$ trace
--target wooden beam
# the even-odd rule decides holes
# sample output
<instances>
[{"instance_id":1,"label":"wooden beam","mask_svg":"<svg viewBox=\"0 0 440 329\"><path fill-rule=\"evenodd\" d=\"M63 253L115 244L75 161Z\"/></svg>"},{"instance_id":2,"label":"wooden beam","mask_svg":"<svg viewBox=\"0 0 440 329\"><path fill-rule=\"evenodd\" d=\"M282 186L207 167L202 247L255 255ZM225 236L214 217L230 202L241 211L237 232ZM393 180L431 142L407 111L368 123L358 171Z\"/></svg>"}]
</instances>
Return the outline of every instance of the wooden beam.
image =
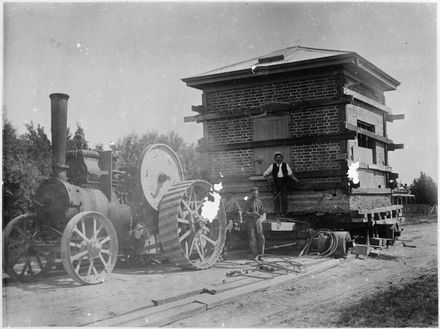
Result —
<instances>
[{"instance_id":1,"label":"wooden beam","mask_svg":"<svg viewBox=\"0 0 440 329\"><path fill-rule=\"evenodd\" d=\"M198 152L207 152L224 151L242 149L251 149L264 147L277 146L302 145L312 144L316 142L335 141L351 139L355 139L356 133L352 131L347 131L345 132L332 134L318 135L313 135L298 137L293 137L281 139L268 140L262 141L256 141L246 142L227 144L220 144L202 145L198 147Z\"/></svg>"},{"instance_id":2,"label":"wooden beam","mask_svg":"<svg viewBox=\"0 0 440 329\"><path fill-rule=\"evenodd\" d=\"M388 151L393 151L397 149L404 149L404 144L391 144L389 145L388 146Z\"/></svg>"},{"instance_id":3,"label":"wooden beam","mask_svg":"<svg viewBox=\"0 0 440 329\"><path fill-rule=\"evenodd\" d=\"M393 141L385 137L372 132L362 128L360 128L351 124L347 122L345 124L345 128L351 131L365 135L377 141L379 141L386 144L391 144L394 142Z\"/></svg>"},{"instance_id":4,"label":"wooden beam","mask_svg":"<svg viewBox=\"0 0 440 329\"><path fill-rule=\"evenodd\" d=\"M262 114L266 114L301 109L318 107L334 105L351 103L353 99L351 96L341 96L337 97L315 100L311 101L304 101L296 103L288 104L290 103L267 103L257 107L248 109L240 109L231 113L221 113L217 112L201 114L195 116L189 117L185 117L185 122L198 122L210 120L230 118L244 116L250 116Z\"/></svg>"},{"instance_id":5,"label":"wooden beam","mask_svg":"<svg viewBox=\"0 0 440 329\"><path fill-rule=\"evenodd\" d=\"M203 105L194 105L191 107L192 111L200 113L202 113L206 112L205 106Z\"/></svg>"},{"instance_id":6,"label":"wooden beam","mask_svg":"<svg viewBox=\"0 0 440 329\"><path fill-rule=\"evenodd\" d=\"M355 195L359 195L378 194L390 194L391 196L391 189L389 188L353 188L352 190L352 194Z\"/></svg>"},{"instance_id":7,"label":"wooden beam","mask_svg":"<svg viewBox=\"0 0 440 329\"><path fill-rule=\"evenodd\" d=\"M405 114L392 114L388 113L385 115L386 121L391 122L393 122L395 120L400 120L405 119Z\"/></svg>"},{"instance_id":8,"label":"wooden beam","mask_svg":"<svg viewBox=\"0 0 440 329\"><path fill-rule=\"evenodd\" d=\"M391 113L391 109L385 105L378 102L370 98L359 93L348 88L344 87L343 90L344 94L347 95L354 97L357 100L372 106L387 113Z\"/></svg>"}]
</instances>

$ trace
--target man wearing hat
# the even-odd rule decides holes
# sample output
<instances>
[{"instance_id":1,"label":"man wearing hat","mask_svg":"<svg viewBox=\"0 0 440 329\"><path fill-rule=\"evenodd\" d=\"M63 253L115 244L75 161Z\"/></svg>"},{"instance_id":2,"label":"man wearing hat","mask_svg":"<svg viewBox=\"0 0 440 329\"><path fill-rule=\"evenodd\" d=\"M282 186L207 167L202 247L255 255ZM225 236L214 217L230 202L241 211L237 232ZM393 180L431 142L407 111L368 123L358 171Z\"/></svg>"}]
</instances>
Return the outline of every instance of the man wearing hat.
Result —
<instances>
[{"instance_id":1,"label":"man wearing hat","mask_svg":"<svg viewBox=\"0 0 440 329\"><path fill-rule=\"evenodd\" d=\"M292 171L288 164L285 162L283 162L283 154L280 152L274 152L274 158L275 162L269 166L269 168L265 171L263 175L267 180L268 175L272 175L273 179L274 206L275 215L278 216L280 215L280 197L281 199L281 216L286 216L288 208L288 192L289 176L296 181L299 182L297 178L293 176Z\"/></svg>"},{"instance_id":2,"label":"man wearing hat","mask_svg":"<svg viewBox=\"0 0 440 329\"><path fill-rule=\"evenodd\" d=\"M251 195L245 206L244 210L244 214L247 221L247 230L248 234L250 251L254 256L258 256L264 254L264 250L265 240L262 224L266 219L266 215L264 207L262 201L258 197L259 192L257 187L253 187L250 191Z\"/></svg>"}]
</instances>

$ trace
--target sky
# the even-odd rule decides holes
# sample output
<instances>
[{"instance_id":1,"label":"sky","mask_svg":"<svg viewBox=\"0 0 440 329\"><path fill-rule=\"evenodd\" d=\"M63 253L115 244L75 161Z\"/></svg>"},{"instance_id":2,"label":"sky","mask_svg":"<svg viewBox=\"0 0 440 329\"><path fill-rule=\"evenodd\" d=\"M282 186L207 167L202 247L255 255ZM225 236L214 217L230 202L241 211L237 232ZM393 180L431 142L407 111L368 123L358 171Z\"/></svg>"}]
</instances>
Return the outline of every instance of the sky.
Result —
<instances>
[{"instance_id":1,"label":"sky","mask_svg":"<svg viewBox=\"0 0 440 329\"><path fill-rule=\"evenodd\" d=\"M317 48L354 51L402 83L396 91L386 92L386 102L395 114L405 113L405 119L388 123L388 137L396 143L403 143L406 148L389 153L389 161L393 171L399 173L401 182L410 184L423 170L437 181L438 160L437 113L437 8L435 2L422 3L312 2L290 2L186 2L164 3L160 2L42 3L5 3L3 10L4 48L3 113L20 133L25 131L24 123L32 121L43 126L50 133L50 94L56 92L69 93L68 126L74 131L79 123L84 129L89 145L101 143L105 146L132 132L141 134L151 131L162 133L174 130L188 143L195 143L203 137L202 124L184 122L184 117L197 114L190 110L192 105L201 105L201 91L186 86L181 79L281 49L297 45Z\"/></svg>"}]
</instances>

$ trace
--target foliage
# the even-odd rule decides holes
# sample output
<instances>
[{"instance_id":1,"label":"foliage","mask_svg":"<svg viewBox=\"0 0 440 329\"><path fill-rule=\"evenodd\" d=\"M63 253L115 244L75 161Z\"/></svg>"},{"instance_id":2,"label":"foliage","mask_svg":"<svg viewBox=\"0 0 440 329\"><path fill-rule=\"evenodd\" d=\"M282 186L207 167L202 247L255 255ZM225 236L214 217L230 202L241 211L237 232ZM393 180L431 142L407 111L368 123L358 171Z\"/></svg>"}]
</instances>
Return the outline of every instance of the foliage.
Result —
<instances>
[{"instance_id":1,"label":"foliage","mask_svg":"<svg viewBox=\"0 0 440 329\"><path fill-rule=\"evenodd\" d=\"M4 224L14 217L18 215L31 210L33 196L39 184L46 176L50 175L51 170L50 166L51 154L50 142L44 132L44 128L39 125L35 127L32 122L26 125L27 132L21 136L17 136L16 130L8 120L4 120L3 125L3 184L2 188L3 198L3 208Z\"/></svg>"},{"instance_id":2,"label":"foliage","mask_svg":"<svg viewBox=\"0 0 440 329\"><path fill-rule=\"evenodd\" d=\"M411 193L415 195L416 203L433 205L437 204L438 198L437 184L431 177L427 175L423 172L421 172L420 177L414 180L410 187Z\"/></svg>"},{"instance_id":3,"label":"foliage","mask_svg":"<svg viewBox=\"0 0 440 329\"><path fill-rule=\"evenodd\" d=\"M116 143L111 146L114 156L117 160L116 165L119 168L128 165L135 165L143 149L152 144L161 143L168 145L178 154L185 172L185 178L188 179L199 178L199 173L200 171L198 154L194 145L192 144L189 145L184 142L182 138L172 131L165 134L159 134L154 131L150 131L140 136L134 132L119 139Z\"/></svg>"},{"instance_id":4,"label":"foliage","mask_svg":"<svg viewBox=\"0 0 440 329\"><path fill-rule=\"evenodd\" d=\"M32 122L29 124L25 124L26 132L19 136L10 122L5 118L3 122L3 184L2 188L3 202L3 226L17 215L32 211L32 200L40 183L51 174L51 143L46 134L43 127ZM67 129L66 139L67 145L67 150L74 149L75 145L70 129ZM75 134L79 134L84 138L84 129L78 125ZM87 148L87 142L83 145Z\"/></svg>"}]
</instances>

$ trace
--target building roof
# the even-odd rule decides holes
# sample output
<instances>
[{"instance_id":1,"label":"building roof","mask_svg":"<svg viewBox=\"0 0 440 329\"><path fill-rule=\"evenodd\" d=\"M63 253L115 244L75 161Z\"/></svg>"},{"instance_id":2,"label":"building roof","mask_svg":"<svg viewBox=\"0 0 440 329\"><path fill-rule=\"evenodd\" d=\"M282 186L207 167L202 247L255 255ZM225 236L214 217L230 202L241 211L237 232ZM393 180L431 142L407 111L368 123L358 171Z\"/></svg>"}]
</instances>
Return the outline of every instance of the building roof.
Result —
<instances>
[{"instance_id":1,"label":"building roof","mask_svg":"<svg viewBox=\"0 0 440 329\"><path fill-rule=\"evenodd\" d=\"M354 52L350 51L345 51L322 49L298 46L294 46L283 49L277 50L265 55L253 58L237 63L182 79L189 86L202 89L203 85L216 82L249 77L261 73L268 74L296 70L314 68L339 64L356 65L376 78L383 84L385 90L394 90L400 83L396 80Z\"/></svg>"}]
</instances>

